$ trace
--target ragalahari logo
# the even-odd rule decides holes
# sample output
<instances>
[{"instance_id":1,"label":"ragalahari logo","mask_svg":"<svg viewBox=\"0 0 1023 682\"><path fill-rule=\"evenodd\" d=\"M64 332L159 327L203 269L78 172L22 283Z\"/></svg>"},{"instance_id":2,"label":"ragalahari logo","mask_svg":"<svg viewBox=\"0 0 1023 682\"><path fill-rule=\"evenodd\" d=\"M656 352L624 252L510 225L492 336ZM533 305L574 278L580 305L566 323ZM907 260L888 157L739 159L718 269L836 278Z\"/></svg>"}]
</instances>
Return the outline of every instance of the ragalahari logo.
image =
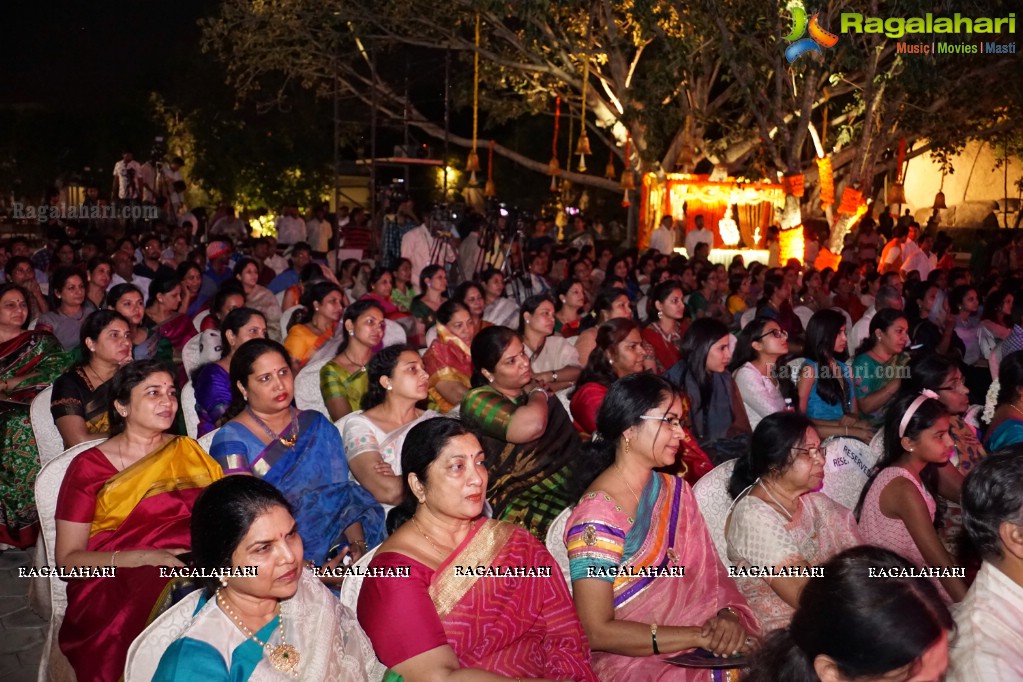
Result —
<instances>
[{"instance_id":1,"label":"ragalahari logo","mask_svg":"<svg viewBox=\"0 0 1023 682\"><path fill-rule=\"evenodd\" d=\"M799 2L791 2L787 6L792 16L792 27L789 35L784 39L791 43L785 50L785 56L789 63L794 63L799 57L810 52L823 53L821 48L831 48L838 42L838 36L820 26L817 12L808 23L806 11ZM803 37L808 29L810 37Z\"/></svg>"}]
</instances>

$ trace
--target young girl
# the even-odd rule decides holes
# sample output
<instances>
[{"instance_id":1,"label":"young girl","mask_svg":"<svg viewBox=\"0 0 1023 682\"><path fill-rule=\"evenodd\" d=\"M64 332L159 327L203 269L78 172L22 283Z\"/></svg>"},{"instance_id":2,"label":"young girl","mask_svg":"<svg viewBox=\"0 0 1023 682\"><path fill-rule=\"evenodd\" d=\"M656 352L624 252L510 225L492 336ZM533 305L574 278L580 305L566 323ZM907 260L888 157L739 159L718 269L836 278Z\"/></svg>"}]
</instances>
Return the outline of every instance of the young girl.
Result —
<instances>
[{"instance_id":1,"label":"young girl","mask_svg":"<svg viewBox=\"0 0 1023 682\"><path fill-rule=\"evenodd\" d=\"M918 395L905 395L893 404L886 414L885 429L885 451L865 489L856 511L863 542L884 547L899 553L915 565L939 568L952 568L954 563L935 530L934 521L936 507L935 494L958 501L959 491L953 483L938 475L938 467L947 466L953 444L949 434L949 414L936 393L926 390ZM939 577L938 584L946 601L961 601L967 589L964 579L956 577Z\"/></svg>"}]
</instances>

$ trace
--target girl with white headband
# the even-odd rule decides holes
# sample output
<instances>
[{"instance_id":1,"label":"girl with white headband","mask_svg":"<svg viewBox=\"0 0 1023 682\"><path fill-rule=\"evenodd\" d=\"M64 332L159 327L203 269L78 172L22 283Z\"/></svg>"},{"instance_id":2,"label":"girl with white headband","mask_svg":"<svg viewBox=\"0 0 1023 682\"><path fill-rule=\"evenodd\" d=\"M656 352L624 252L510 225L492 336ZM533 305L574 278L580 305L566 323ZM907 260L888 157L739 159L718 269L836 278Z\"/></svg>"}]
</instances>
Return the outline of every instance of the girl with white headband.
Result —
<instances>
[{"instance_id":1,"label":"girl with white headband","mask_svg":"<svg viewBox=\"0 0 1023 682\"><path fill-rule=\"evenodd\" d=\"M916 566L939 569L952 567L956 565L939 538L934 525L937 494L958 501L959 491L945 488L938 476L938 467L950 466L948 462L953 446L949 433L949 413L933 391L925 390L917 395L905 395L890 406L885 419L885 451L865 488L856 512L862 537L865 543L880 546L899 553ZM944 571L936 581L945 601L960 601L965 595L967 587L963 578L951 577L952 571Z\"/></svg>"}]
</instances>

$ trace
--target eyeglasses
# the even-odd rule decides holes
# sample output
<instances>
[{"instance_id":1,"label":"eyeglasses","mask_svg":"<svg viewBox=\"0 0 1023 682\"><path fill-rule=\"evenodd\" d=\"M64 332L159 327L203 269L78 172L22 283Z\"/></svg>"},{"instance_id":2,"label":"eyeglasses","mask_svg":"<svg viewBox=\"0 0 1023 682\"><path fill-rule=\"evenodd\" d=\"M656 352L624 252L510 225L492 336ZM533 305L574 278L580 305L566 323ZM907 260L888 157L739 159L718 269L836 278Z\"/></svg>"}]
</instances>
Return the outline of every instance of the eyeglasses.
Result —
<instances>
[{"instance_id":1,"label":"eyeglasses","mask_svg":"<svg viewBox=\"0 0 1023 682\"><path fill-rule=\"evenodd\" d=\"M641 415L639 419L646 420L660 421L667 424L673 429L682 430L684 426L680 418L676 417L645 415Z\"/></svg>"},{"instance_id":2,"label":"eyeglasses","mask_svg":"<svg viewBox=\"0 0 1023 682\"><path fill-rule=\"evenodd\" d=\"M812 460L819 459L822 461L826 461L827 455L827 449L825 446L809 448L794 447L790 449L799 456L806 457Z\"/></svg>"},{"instance_id":3,"label":"eyeglasses","mask_svg":"<svg viewBox=\"0 0 1023 682\"><path fill-rule=\"evenodd\" d=\"M940 390L967 392L969 390L962 379L958 379L949 385L939 387L939 391Z\"/></svg>"},{"instance_id":4,"label":"eyeglasses","mask_svg":"<svg viewBox=\"0 0 1023 682\"><path fill-rule=\"evenodd\" d=\"M756 336L756 340L761 340L768 336L772 336L777 339L784 339L788 337L788 332L784 330L780 329L773 329L757 337Z\"/></svg>"}]
</instances>

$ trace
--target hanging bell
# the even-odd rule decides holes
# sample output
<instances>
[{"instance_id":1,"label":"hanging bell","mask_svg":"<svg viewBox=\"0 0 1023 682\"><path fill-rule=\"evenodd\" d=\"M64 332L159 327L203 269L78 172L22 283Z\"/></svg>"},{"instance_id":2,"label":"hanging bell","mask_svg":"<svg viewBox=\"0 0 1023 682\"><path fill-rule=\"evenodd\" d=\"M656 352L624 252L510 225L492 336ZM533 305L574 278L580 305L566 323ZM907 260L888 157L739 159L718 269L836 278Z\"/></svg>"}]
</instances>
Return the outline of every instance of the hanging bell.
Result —
<instances>
[{"instance_id":1,"label":"hanging bell","mask_svg":"<svg viewBox=\"0 0 1023 682\"><path fill-rule=\"evenodd\" d=\"M613 157L609 157L607 165L605 169L605 178L614 180L617 176L616 168L613 161Z\"/></svg>"},{"instance_id":2,"label":"hanging bell","mask_svg":"<svg viewBox=\"0 0 1023 682\"><path fill-rule=\"evenodd\" d=\"M559 190L557 180L557 176L553 175L551 177L551 181L549 189L552 192L558 192Z\"/></svg>"},{"instance_id":3,"label":"hanging bell","mask_svg":"<svg viewBox=\"0 0 1023 682\"><path fill-rule=\"evenodd\" d=\"M552 156L548 164L548 170L549 174L553 176L557 176L560 172L560 165L558 160L556 157Z\"/></svg>"},{"instance_id":4,"label":"hanging bell","mask_svg":"<svg viewBox=\"0 0 1023 682\"><path fill-rule=\"evenodd\" d=\"M887 204L903 204L907 203L904 185L901 183L893 183L889 190L887 200Z\"/></svg>"},{"instance_id":5,"label":"hanging bell","mask_svg":"<svg viewBox=\"0 0 1023 682\"><path fill-rule=\"evenodd\" d=\"M496 185L492 179L488 179L485 184L484 192L483 193L484 197L491 198L496 196Z\"/></svg>"},{"instance_id":6,"label":"hanging bell","mask_svg":"<svg viewBox=\"0 0 1023 682\"><path fill-rule=\"evenodd\" d=\"M466 172L475 173L481 170L479 161L477 153L475 149L469 153L466 166Z\"/></svg>"},{"instance_id":7,"label":"hanging bell","mask_svg":"<svg viewBox=\"0 0 1023 682\"><path fill-rule=\"evenodd\" d=\"M626 191L635 189L635 183L633 171L627 169L622 173L620 185Z\"/></svg>"},{"instance_id":8,"label":"hanging bell","mask_svg":"<svg viewBox=\"0 0 1023 682\"><path fill-rule=\"evenodd\" d=\"M932 208L937 209L946 209L947 207L944 192L939 190L940 191L936 194Z\"/></svg>"},{"instance_id":9,"label":"hanging bell","mask_svg":"<svg viewBox=\"0 0 1023 682\"><path fill-rule=\"evenodd\" d=\"M631 205L629 189L625 189L623 196L623 199L620 205L624 208L629 208Z\"/></svg>"},{"instance_id":10,"label":"hanging bell","mask_svg":"<svg viewBox=\"0 0 1023 682\"><path fill-rule=\"evenodd\" d=\"M590 143L585 131L580 135L575 153L582 156L592 154Z\"/></svg>"}]
</instances>

